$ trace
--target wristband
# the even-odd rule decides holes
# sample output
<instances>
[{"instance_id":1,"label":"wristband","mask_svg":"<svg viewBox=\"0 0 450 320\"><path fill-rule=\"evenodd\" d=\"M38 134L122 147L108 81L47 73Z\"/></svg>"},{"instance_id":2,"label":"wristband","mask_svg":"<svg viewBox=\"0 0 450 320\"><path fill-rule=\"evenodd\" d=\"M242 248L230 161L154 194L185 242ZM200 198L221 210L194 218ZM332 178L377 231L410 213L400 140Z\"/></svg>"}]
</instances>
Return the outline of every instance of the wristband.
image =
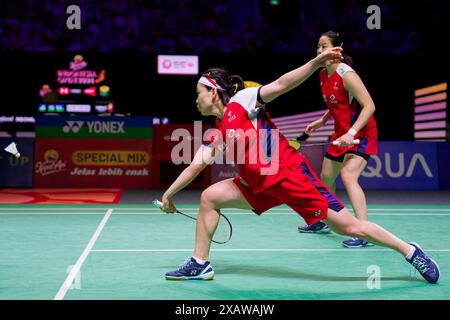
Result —
<instances>
[{"instance_id":1,"label":"wristband","mask_svg":"<svg viewBox=\"0 0 450 320\"><path fill-rule=\"evenodd\" d=\"M354 136L358 133L357 132L354 128L350 128L348 131L349 134L353 136Z\"/></svg>"}]
</instances>

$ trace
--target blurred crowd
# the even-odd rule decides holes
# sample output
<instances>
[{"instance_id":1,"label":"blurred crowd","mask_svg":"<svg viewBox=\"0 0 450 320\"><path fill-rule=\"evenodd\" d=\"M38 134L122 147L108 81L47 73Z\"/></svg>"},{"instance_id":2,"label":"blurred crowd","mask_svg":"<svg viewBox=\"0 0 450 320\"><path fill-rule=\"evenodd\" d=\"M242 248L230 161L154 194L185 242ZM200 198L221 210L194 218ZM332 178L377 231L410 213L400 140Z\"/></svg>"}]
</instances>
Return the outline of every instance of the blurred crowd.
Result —
<instances>
[{"instance_id":1,"label":"blurred crowd","mask_svg":"<svg viewBox=\"0 0 450 320\"><path fill-rule=\"evenodd\" d=\"M93 51L103 53L126 51L163 54L235 53L258 51L292 53L309 53L314 52L319 35L329 30L342 31L346 40L345 45L346 51L400 54L421 53L432 45L434 39L428 31L445 26L444 15L448 0L437 0L414 4L394 0L387 4L380 4L381 14L381 30L369 30L365 24L370 14L365 11L373 1L343 0L339 1L323 0L153 0L114 0L110 1L92 0L19 0L14 1L0 1L0 51L66 52ZM70 30L65 26L69 15L65 9L76 2L81 10L81 30Z\"/></svg>"}]
</instances>

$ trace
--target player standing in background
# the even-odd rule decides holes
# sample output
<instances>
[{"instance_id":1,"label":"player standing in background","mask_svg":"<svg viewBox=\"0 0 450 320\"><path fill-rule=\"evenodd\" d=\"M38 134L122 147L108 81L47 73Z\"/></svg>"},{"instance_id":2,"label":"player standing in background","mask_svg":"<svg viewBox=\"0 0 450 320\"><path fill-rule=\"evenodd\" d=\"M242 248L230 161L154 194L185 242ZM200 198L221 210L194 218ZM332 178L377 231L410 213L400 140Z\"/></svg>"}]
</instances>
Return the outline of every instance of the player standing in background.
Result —
<instances>
[{"instance_id":1,"label":"player standing in background","mask_svg":"<svg viewBox=\"0 0 450 320\"><path fill-rule=\"evenodd\" d=\"M326 62L325 67L320 73L320 81L323 98L328 109L322 118L310 123L306 128L305 132L309 135L320 127L324 126L330 117L334 117L335 131L331 139L341 141L340 146L329 145L326 152L321 171L320 178L324 184L328 186L334 194L336 177L340 174L356 216L359 220L367 221L367 214L366 197L358 181L359 177L364 169L371 155L377 154L377 126L374 118L375 106L371 97L357 73L351 68L352 60L344 53L344 59L341 63L331 60ZM330 31L323 34L319 40L317 50L318 55L328 48L343 45L343 37L338 33ZM298 228L300 232L315 233L326 233L330 231L329 227L322 221L312 225L305 225ZM342 242L345 247L354 248L371 246L371 243L359 238L351 238ZM361 144L351 145L352 139L359 139Z\"/></svg>"},{"instance_id":2,"label":"player standing in background","mask_svg":"<svg viewBox=\"0 0 450 320\"><path fill-rule=\"evenodd\" d=\"M162 197L162 211L169 213L177 212L172 198L195 179L222 151L238 165L240 176L233 179L225 179L210 186L202 192L196 226L195 246L193 255L176 269L166 273L166 280L211 280L215 274L209 259L211 240L218 225L220 209L233 208L252 210L258 215L278 205L286 204L311 224L324 220L336 233L356 236L395 250L404 256L421 274L429 283L437 283L440 273L437 264L425 254L421 248L415 243L408 244L374 223L356 219L317 177L310 167L306 159L292 148L273 123L263 106L285 93L297 87L329 59L341 59L341 48L328 48L302 66L283 75L274 81L264 86L244 89L243 80L237 76L231 76L226 70L217 68L210 69L203 73L197 84L197 108L203 116L216 116L216 129L197 151L192 162L177 178L165 192ZM237 151L229 153L229 149Z\"/></svg>"}]
</instances>

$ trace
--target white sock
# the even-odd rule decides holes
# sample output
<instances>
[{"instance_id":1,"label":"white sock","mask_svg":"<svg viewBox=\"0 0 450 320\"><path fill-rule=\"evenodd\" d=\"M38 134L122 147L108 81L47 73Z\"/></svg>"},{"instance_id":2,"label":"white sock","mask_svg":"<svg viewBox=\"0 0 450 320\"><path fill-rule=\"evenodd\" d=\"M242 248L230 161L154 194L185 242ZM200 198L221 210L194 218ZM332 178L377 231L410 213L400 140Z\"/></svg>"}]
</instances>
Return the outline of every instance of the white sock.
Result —
<instances>
[{"instance_id":1,"label":"white sock","mask_svg":"<svg viewBox=\"0 0 450 320\"><path fill-rule=\"evenodd\" d=\"M206 260L203 260L198 258L194 256L193 257L196 261L197 263L202 265L206 263Z\"/></svg>"},{"instance_id":2,"label":"white sock","mask_svg":"<svg viewBox=\"0 0 450 320\"><path fill-rule=\"evenodd\" d=\"M406 255L406 259L410 260L412 257L416 249L414 246L410 245L409 253Z\"/></svg>"}]
</instances>

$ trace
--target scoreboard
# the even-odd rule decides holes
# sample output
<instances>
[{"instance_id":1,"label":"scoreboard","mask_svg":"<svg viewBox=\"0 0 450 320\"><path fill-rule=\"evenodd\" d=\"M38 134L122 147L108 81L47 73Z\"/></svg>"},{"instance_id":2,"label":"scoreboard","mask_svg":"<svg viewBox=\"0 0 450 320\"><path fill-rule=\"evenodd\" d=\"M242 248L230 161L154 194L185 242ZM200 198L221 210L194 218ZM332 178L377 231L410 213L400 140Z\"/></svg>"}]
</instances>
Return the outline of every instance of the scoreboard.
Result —
<instances>
[{"instance_id":1,"label":"scoreboard","mask_svg":"<svg viewBox=\"0 0 450 320\"><path fill-rule=\"evenodd\" d=\"M69 68L56 70L56 81L52 84L47 83L42 85L39 92L41 100L38 106L38 113L42 114L51 113L58 113L65 114L69 113L82 114L98 114L107 113L112 114L115 110L109 80L106 69L98 68L91 68L82 55L77 54L69 64Z\"/></svg>"}]
</instances>

